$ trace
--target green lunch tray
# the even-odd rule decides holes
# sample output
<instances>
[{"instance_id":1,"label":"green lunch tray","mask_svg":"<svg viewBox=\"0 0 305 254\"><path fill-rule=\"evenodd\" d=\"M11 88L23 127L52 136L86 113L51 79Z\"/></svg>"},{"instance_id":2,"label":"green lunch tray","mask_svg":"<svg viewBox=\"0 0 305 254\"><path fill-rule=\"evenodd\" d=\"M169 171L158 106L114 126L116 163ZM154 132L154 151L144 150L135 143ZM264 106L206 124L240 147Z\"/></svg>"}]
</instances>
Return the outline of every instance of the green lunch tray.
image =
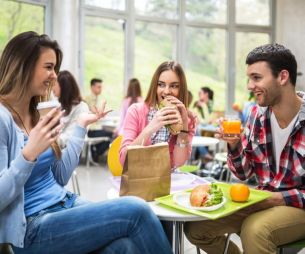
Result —
<instances>
[{"instance_id":1,"label":"green lunch tray","mask_svg":"<svg viewBox=\"0 0 305 254\"><path fill-rule=\"evenodd\" d=\"M192 209L181 206L175 203L173 199L173 194L161 197L155 199L159 204L163 205L180 210L186 212L205 217L212 220L224 217L229 215L241 209L249 206L266 199L271 196L270 192L258 190L250 188L250 195L248 201L244 202L234 202L230 200L229 190L232 184L220 182L215 183L222 189L224 196L227 200L225 204L220 208L216 210L207 212L207 211L194 210ZM181 192L189 192L192 190L190 189Z\"/></svg>"}]
</instances>

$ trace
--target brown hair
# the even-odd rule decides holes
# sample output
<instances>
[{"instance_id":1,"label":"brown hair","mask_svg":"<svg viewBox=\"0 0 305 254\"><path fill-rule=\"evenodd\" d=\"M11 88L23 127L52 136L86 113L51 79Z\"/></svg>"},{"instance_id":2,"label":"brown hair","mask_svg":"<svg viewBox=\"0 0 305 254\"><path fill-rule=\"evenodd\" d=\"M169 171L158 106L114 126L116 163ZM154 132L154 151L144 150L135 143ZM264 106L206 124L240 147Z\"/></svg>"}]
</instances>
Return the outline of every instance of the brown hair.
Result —
<instances>
[{"instance_id":1,"label":"brown hair","mask_svg":"<svg viewBox=\"0 0 305 254\"><path fill-rule=\"evenodd\" d=\"M171 70L176 73L179 79L180 83L179 94L178 99L186 106L184 107L188 107L188 92L186 78L183 70L180 64L174 61L168 61L160 64L156 70L152 78L149 90L145 99L146 103L151 106L155 106L157 103L157 90L159 78L161 74L165 71Z\"/></svg>"},{"instance_id":2,"label":"brown hair","mask_svg":"<svg viewBox=\"0 0 305 254\"><path fill-rule=\"evenodd\" d=\"M135 78L131 78L133 79L130 79L127 91L127 94L125 98L131 98L130 105L136 102L138 97L141 97L141 88L139 80Z\"/></svg>"},{"instance_id":3,"label":"brown hair","mask_svg":"<svg viewBox=\"0 0 305 254\"><path fill-rule=\"evenodd\" d=\"M45 34L40 35L32 31L27 31L19 34L11 39L3 50L0 60L0 96L6 97L4 96L14 93L17 100L25 95L30 85L31 80L33 76L36 64L41 54L44 49L53 49L56 55L56 61L55 70L58 74L61 65L63 54L57 42L51 39ZM32 116L33 125L36 125L39 120L39 114L36 108L39 101L47 100L49 98L41 98L40 96L36 96L31 98L29 110ZM53 143L51 146L57 158L60 158L61 154L60 149L57 143Z\"/></svg>"},{"instance_id":4,"label":"brown hair","mask_svg":"<svg viewBox=\"0 0 305 254\"><path fill-rule=\"evenodd\" d=\"M289 49L282 45L276 43L272 44L267 44L257 47L251 51L248 55L246 59L246 64L251 65L257 62L262 61L266 61L269 66L274 77L277 78L279 74L282 70L287 70L289 73L289 77L292 85L295 86L297 78L297 63L295 57Z\"/></svg>"},{"instance_id":5,"label":"brown hair","mask_svg":"<svg viewBox=\"0 0 305 254\"><path fill-rule=\"evenodd\" d=\"M58 99L61 104L63 110L64 109L65 111L65 115L69 115L72 109L72 106L77 105L82 101L82 98L80 92L79 87L73 75L68 71L64 70L65 71L60 71L58 75L57 80L61 90L60 95Z\"/></svg>"}]
</instances>

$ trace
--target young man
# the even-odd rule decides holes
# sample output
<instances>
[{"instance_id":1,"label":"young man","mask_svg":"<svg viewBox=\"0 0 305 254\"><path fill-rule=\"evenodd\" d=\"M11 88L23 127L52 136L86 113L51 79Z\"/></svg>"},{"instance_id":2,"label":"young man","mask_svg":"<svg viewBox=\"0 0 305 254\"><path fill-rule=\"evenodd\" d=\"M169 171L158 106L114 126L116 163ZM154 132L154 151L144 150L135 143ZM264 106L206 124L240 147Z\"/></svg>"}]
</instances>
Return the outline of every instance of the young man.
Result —
<instances>
[{"instance_id":1,"label":"young man","mask_svg":"<svg viewBox=\"0 0 305 254\"><path fill-rule=\"evenodd\" d=\"M91 78L90 84L91 94L85 97L85 100L89 107L92 112L94 112L96 107L98 106L99 98L100 95L102 91L102 85L103 81L102 79L94 78L92 80Z\"/></svg>"},{"instance_id":2,"label":"young man","mask_svg":"<svg viewBox=\"0 0 305 254\"><path fill-rule=\"evenodd\" d=\"M103 130L101 125L97 123L98 124L91 125L89 128L88 133L88 137L108 137L110 141L104 141L92 146L91 145L91 150L92 158L94 162L98 162L99 160L99 156L104 154L105 151L108 150L111 139L112 139L113 133L109 131ZM90 82L91 94L85 97L85 100L88 105L90 110L93 112L97 111L96 110L99 106L99 97L102 91L102 87L103 79L93 78Z\"/></svg>"},{"instance_id":3,"label":"young man","mask_svg":"<svg viewBox=\"0 0 305 254\"><path fill-rule=\"evenodd\" d=\"M258 180L258 189L272 191L272 196L268 199L227 217L214 221L209 221L186 223L185 232L190 241L210 254L223 253L225 238L224 233L236 233L240 235L244 252L250 254L267 254L276 253L277 246L303 238L305 234L305 129L305 101L302 93L296 93L295 88L297 72L297 65L294 55L284 46L276 44L268 44L254 49L247 57L247 74L249 78L248 89L254 93L257 104L252 110L243 134L235 140L223 138L221 129L218 135L228 143L228 164L231 170L239 179L244 180L255 174ZM239 248L231 242L228 253L240 253Z\"/></svg>"}]
</instances>

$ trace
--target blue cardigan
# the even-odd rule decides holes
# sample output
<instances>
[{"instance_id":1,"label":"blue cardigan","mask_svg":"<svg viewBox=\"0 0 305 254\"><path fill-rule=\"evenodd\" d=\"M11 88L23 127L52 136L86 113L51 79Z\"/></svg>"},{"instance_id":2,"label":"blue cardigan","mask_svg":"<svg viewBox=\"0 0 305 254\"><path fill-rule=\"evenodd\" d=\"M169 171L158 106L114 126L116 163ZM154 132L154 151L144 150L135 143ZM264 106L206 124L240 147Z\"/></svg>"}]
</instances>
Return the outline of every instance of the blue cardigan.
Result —
<instances>
[{"instance_id":1,"label":"blue cardigan","mask_svg":"<svg viewBox=\"0 0 305 254\"><path fill-rule=\"evenodd\" d=\"M21 151L24 146L24 134L14 121L10 112L0 103L0 243L10 243L17 247L23 247L26 230L26 221L24 213L24 186L31 173L36 161L32 162L26 160L22 155ZM59 185L64 186L68 183L70 177L73 171L77 166L79 161L79 157L84 143L84 138L86 134L86 129L76 125L73 132L72 137L67 144L66 148L62 152L62 158L55 161L52 167L52 171L55 179Z\"/></svg>"}]
</instances>

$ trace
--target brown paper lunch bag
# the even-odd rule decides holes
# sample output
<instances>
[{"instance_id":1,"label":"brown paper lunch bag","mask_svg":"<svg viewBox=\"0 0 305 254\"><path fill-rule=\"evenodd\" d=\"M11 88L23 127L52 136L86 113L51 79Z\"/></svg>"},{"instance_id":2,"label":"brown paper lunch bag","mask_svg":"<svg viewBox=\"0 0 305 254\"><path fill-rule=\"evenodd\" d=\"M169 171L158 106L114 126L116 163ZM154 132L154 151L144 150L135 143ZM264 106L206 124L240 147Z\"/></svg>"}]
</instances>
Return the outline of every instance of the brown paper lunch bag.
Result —
<instances>
[{"instance_id":1,"label":"brown paper lunch bag","mask_svg":"<svg viewBox=\"0 0 305 254\"><path fill-rule=\"evenodd\" d=\"M154 145L146 146L129 146L127 149L127 153L121 178L120 192L120 196L137 196L142 198L147 201L151 201L158 197L170 194L171 169L170 164L170 157L168 143L163 142Z\"/></svg>"}]
</instances>

